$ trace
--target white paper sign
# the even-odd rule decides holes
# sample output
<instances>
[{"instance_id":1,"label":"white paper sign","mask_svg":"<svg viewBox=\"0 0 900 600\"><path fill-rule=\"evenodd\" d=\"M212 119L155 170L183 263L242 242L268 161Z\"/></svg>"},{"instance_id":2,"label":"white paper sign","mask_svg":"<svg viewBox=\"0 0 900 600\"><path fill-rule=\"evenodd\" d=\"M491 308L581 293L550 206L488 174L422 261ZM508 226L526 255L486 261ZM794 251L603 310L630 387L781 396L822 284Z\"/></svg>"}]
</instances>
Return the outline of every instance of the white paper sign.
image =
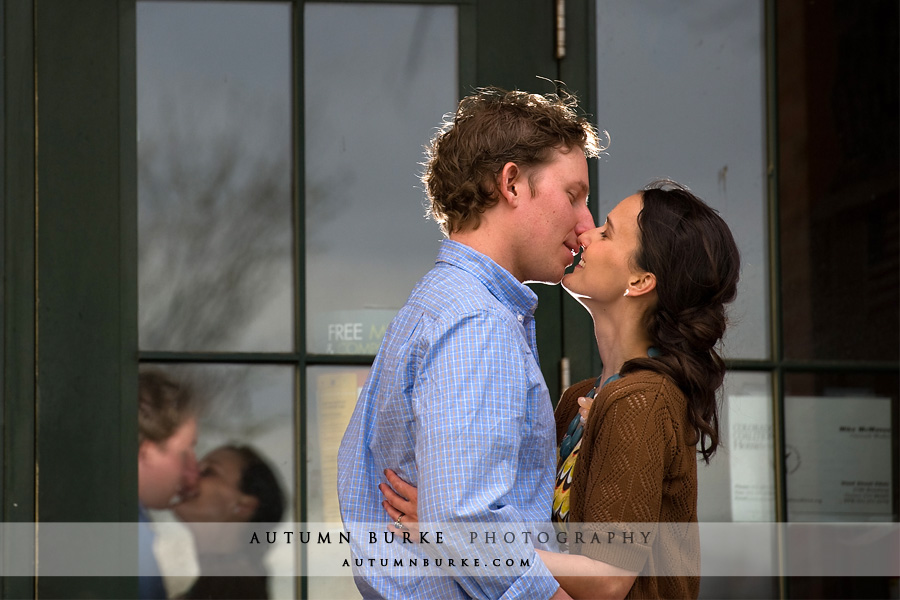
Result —
<instances>
[{"instance_id":1,"label":"white paper sign","mask_svg":"<svg viewBox=\"0 0 900 600\"><path fill-rule=\"evenodd\" d=\"M765 395L730 395L728 401L728 436L726 440L731 470L731 492L732 520L736 522L771 522L775 519L774 498L774 481L771 400Z\"/></svg>"},{"instance_id":2,"label":"white paper sign","mask_svg":"<svg viewBox=\"0 0 900 600\"><path fill-rule=\"evenodd\" d=\"M792 521L812 521L891 520L892 507L891 440L892 431L890 398L872 397L789 397L785 399L786 465L787 472L788 518Z\"/></svg>"},{"instance_id":3,"label":"white paper sign","mask_svg":"<svg viewBox=\"0 0 900 600\"><path fill-rule=\"evenodd\" d=\"M785 461L789 521L892 521L891 405L888 397L825 397L787 396L785 400ZM731 472L731 493L733 521L774 521L774 482L771 401L764 395L736 395L728 397L728 447Z\"/></svg>"}]
</instances>

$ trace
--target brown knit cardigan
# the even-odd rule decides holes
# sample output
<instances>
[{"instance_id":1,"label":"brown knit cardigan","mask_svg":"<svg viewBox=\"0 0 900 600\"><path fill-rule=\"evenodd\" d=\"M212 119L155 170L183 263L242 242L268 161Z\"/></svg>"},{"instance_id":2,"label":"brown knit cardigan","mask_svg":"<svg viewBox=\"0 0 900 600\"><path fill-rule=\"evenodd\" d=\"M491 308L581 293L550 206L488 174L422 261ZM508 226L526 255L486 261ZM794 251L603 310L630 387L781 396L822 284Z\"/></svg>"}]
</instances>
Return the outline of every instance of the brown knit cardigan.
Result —
<instances>
[{"instance_id":1,"label":"brown knit cardigan","mask_svg":"<svg viewBox=\"0 0 900 600\"><path fill-rule=\"evenodd\" d=\"M686 525L660 526L644 545L640 533L634 533L635 543L570 543L570 552L640 573L626 598L696 598L699 593L699 538L696 525L697 481L696 437L688 422L685 396L673 381L663 375L648 371L637 371L605 385L598 394L590 411L573 475L570 495L569 524L596 523L595 528L602 533L601 540L620 523L682 523ZM596 380L578 382L566 390L556 410L557 442L561 440L578 409L577 399L591 390ZM645 526L634 528L637 532L652 529Z\"/></svg>"}]
</instances>

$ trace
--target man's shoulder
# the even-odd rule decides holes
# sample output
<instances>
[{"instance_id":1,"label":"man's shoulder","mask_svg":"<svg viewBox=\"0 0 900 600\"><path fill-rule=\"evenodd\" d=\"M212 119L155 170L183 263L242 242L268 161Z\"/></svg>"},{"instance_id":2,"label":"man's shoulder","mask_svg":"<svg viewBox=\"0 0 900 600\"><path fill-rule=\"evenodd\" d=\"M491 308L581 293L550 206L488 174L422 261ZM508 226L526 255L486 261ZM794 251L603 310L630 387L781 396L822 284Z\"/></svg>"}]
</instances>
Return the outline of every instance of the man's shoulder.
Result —
<instances>
[{"instance_id":1,"label":"man's shoulder","mask_svg":"<svg viewBox=\"0 0 900 600\"><path fill-rule=\"evenodd\" d=\"M407 306L424 307L435 313L465 313L482 310L495 310L503 305L490 291L481 279L473 273L451 264L439 263L421 279L412 292L407 303Z\"/></svg>"}]
</instances>

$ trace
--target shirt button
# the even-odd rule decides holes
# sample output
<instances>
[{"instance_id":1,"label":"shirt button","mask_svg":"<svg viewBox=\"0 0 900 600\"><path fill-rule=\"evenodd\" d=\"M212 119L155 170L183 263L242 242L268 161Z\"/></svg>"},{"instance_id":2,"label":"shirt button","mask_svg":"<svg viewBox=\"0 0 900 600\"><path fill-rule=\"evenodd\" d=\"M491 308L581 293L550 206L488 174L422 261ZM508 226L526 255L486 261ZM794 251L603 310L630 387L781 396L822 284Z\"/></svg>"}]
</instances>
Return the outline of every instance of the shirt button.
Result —
<instances>
[{"instance_id":1,"label":"shirt button","mask_svg":"<svg viewBox=\"0 0 900 600\"><path fill-rule=\"evenodd\" d=\"M520 314L517 314L517 318L520 323L524 321L524 315Z\"/></svg>"}]
</instances>

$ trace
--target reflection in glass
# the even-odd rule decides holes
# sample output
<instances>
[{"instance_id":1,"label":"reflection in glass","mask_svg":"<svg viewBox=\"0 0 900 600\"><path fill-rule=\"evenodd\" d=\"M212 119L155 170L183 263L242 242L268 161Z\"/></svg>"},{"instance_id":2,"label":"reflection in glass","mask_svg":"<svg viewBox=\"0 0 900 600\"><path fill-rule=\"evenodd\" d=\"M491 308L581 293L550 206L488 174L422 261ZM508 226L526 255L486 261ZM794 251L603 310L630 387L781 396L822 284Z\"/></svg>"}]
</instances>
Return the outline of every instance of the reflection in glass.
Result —
<instances>
[{"instance_id":1,"label":"reflection in glass","mask_svg":"<svg viewBox=\"0 0 900 600\"><path fill-rule=\"evenodd\" d=\"M840 522L897 521L897 437L896 420L900 382L896 374L829 373L825 374L792 374L786 377L785 418L785 461L789 521Z\"/></svg>"},{"instance_id":2,"label":"reflection in glass","mask_svg":"<svg viewBox=\"0 0 900 600\"><path fill-rule=\"evenodd\" d=\"M294 368L278 366L214 365L176 365L161 367L175 379L189 383L202 404L202 410L198 423L197 457L201 457L214 448L226 444L249 445L258 451L277 472L286 498L286 509L283 523L295 522L295 480L294 401L295 395ZM168 571L185 573L185 564L196 563L190 535L185 529L166 526L162 531L164 535L157 539L157 555L163 575ZM280 538L272 545L264 559L269 572L292 573L295 562L294 549ZM293 579L288 577L269 577L270 598L295 598ZM170 593L187 590L193 578L173 578L167 582ZM172 521L173 517L167 510L153 514L154 520Z\"/></svg>"},{"instance_id":3,"label":"reflection in glass","mask_svg":"<svg viewBox=\"0 0 900 600\"><path fill-rule=\"evenodd\" d=\"M415 282L433 265L441 235L437 224L424 218L424 195L418 179L424 148L444 114L455 109L457 89L456 6L333 4L306 3L304 17L306 273L307 349L316 353L376 354L386 325L406 299Z\"/></svg>"},{"instance_id":4,"label":"reflection in glass","mask_svg":"<svg viewBox=\"0 0 900 600\"><path fill-rule=\"evenodd\" d=\"M708 466L698 462L698 517L700 521L717 522L772 522L775 517L775 480L773 456L771 378L768 373L732 372L727 374L724 386L719 425L721 445Z\"/></svg>"},{"instance_id":5,"label":"reflection in glass","mask_svg":"<svg viewBox=\"0 0 900 600\"><path fill-rule=\"evenodd\" d=\"M731 371L726 376L719 415L720 447L708 466L698 461L698 521L703 522L773 522L775 517L774 464L773 459L771 375L767 373ZM705 577L701 578L700 598L778 598L778 580L774 577ZM774 547L769 551L749 544L738 558L751 570L755 568L760 572L771 572L771 559L778 554ZM737 555L718 556L714 553L703 553L703 572L727 572L725 565Z\"/></svg>"},{"instance_id":6,"label":"reflection in glass","mask_svg":"<svg viewBox=\"0 0 900 600\"><path fill-rule=\"evenodd\" d=\"M900 55L897 51L898 2L835 3L775 2L777 28L778 149L779 163L778 182L784 353L788 359L862 360L897 361L900 357L900 166L900 142L898 116Z\"/></svg>"},{"instance_id":7,"label":"reflection in glass","mask_svg":"<svg viewBox=\"0 0 900 600\"><path fill-rule=\"evenodd\" d=\"M293 349L292 223L291 12L289 3L137 2L137 57L139 248L139 337L141 350L194 351L289 351Z\"/></svg>"},{"instance_id":8,"label":"reflection in glass","mask_svg":"<svg viewBox=\"0 0 900 600\"><path fill-rule=\"evenodd\" d=\"M337 458L338 448L369 372L369 368L347 367L312 367L307 369L307 494L306 503L309 521L313 523L334 523L336 528L340 527L341 520L337 495ZM359 594L352 578L319 578L311 577L308 581L310 597L358 598ZM343 545L318 547L316 551L343 553L349 558L349 548ZM336 556L337 565L344 559L340 556Z\"/></svg>"},{"instance_id":9,"label":"reflection in glass","mask_svg":"<svg viewBox=\"0 0 900 600\"><path fill-rule=\"evenodd\" d=\"M765 118L763 64L763 3L744 0L701 0L689 3L674 3L663 0L635 2L597 1L597 119L599 127L610 132L611 143L606 156L600 163L598 180L600 221L621 200L655 178L667 177L685 184L721 213L732 229L742 254L742 271L738 297L730 312L733 325L726 334L725 355L730 358L765 358L769 357L766 216Z\"/></svg>"}]
</instances>

